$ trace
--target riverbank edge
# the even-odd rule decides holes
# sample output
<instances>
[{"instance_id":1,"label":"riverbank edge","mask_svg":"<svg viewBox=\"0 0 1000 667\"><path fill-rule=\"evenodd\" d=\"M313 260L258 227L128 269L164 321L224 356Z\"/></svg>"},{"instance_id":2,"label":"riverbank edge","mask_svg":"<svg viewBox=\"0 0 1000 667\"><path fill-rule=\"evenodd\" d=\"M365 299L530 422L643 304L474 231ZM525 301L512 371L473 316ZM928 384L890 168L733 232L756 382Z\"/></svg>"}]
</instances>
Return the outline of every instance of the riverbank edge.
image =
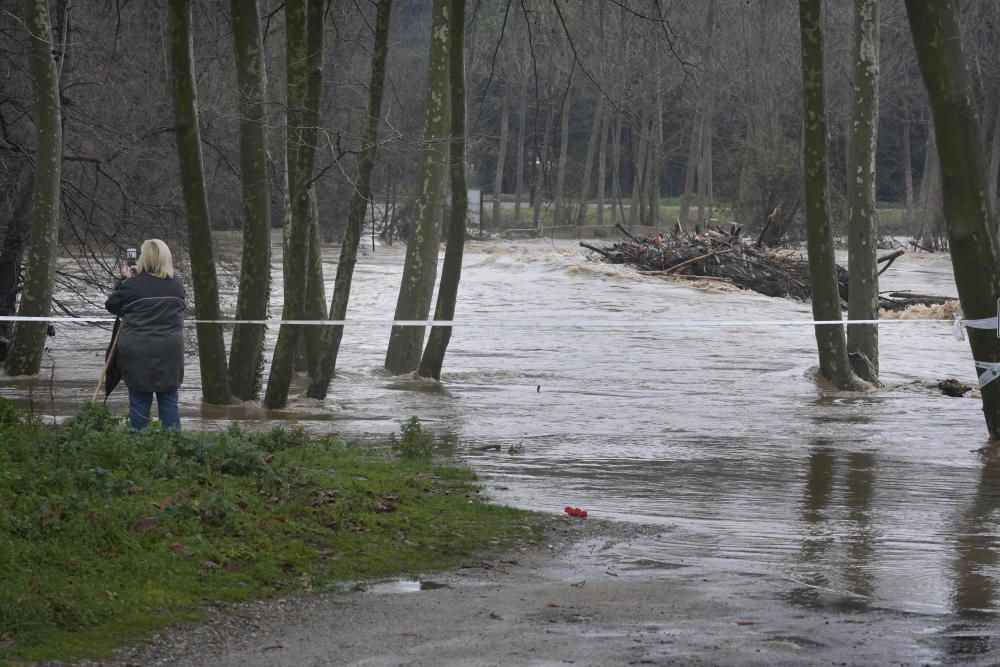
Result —
<instances>
[{"instance_id":1,"label":"riverbank edge","mask_svg":"<svg viewBox=\"0 0 1000 667\"><path fill-rule=\"evenodd\" d=\"M482 485L471 469L440 451L429 434L414 439L412 427L381 447L351 445L338 439L279 429L263 434L232 429L221 433L132 433L107 411L91 407L61 426L47 425L19 414L0 398L0 465L0 497L11 511L0 524L3 549L0 602L0 665L70 664L59 660L114 660L114 652L148 644L160 632L206 622L243 606L353 589L366 582L445 571L466 560L538 545L552 517L490 503L481 493ZM264 476L281 478L278 486L264 488ZM172 596L162 592L176 582ZM164 475L164 460L173 473Z\"/></svg>"}]
</instances>

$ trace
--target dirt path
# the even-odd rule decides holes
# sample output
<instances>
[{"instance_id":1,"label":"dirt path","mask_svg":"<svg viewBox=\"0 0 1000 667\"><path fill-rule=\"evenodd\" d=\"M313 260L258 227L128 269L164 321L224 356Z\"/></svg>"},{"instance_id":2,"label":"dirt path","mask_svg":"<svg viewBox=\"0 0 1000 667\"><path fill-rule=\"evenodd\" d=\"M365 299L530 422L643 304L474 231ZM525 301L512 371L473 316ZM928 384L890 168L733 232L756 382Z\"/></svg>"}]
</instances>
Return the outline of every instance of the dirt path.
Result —
<instances>
[{"instance_id":1,"label":"dirt path","mask_svg":"<svg viewBox=\"0 0 1000 667\"><path fill-rule=\"evenodd\" d=\"M207 624L156 635L136 648L120 653L113 665L186 665L197 667L302 665L346 665L369 666L410 665L720 665L941 664L996 664L986 649L991 638L945 626L942 619L892 611L853 611L841 601L830 600L826 610L807 610L783 600L791 583L765 576L646 562L640 569L616 566L615 548L642 537L641 527L568 520L558 520L550 544L464 567L417 582L392 582L357 591L239 605Z\"/></svg>"}]
</instances>

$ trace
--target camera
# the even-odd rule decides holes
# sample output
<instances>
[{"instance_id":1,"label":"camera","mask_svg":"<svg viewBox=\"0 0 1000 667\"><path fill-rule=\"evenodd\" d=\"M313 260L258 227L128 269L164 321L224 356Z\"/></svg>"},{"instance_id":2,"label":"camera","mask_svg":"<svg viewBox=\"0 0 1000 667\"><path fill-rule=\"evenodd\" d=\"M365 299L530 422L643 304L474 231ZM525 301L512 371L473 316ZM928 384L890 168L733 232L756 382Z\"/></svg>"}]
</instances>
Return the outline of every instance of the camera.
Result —
<instances>
[{"instance_id":1,"label":"camera","mask_svg":"<svg viewBox=\"0 0 1000 667\"><path fill-rule=\"evenodd\" d=\"M138 256L138 252L136 248L127 248L126 253L126 264L131 267L136 265Z\"/></svg>"}]
</instances>

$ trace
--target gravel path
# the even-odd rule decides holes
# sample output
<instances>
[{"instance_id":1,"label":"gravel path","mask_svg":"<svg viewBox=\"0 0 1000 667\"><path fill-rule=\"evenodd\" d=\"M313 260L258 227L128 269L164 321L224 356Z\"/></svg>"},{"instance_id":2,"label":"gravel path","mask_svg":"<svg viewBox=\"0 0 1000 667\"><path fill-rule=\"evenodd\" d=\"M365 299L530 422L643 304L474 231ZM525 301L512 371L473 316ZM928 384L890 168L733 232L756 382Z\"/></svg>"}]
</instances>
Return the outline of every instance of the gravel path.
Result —
<instances>
[{"instance_id":1,"label":"gravel path","mask_svg":"<svg viewBox=\"0 0 1000 667\"><path fill-rule=\"evenodd\" d=\"M995 664L995 657L975 650L990 638L955 629L943 619L894 611L838 611L837 603L812 611L789 603L782 588L793 584L774 577L699 567L649 563L622 567L614 554L618 548L651 532L640 526L555 518L548 542L481 562L470 562L453 571L414 581L387 582L344 593L328 593L227 607L210 622L154 635L102 665L182 665L194 667L322 666L329 665L381 666L594 665L812 665Z\"/></svg>"}]
</instances>

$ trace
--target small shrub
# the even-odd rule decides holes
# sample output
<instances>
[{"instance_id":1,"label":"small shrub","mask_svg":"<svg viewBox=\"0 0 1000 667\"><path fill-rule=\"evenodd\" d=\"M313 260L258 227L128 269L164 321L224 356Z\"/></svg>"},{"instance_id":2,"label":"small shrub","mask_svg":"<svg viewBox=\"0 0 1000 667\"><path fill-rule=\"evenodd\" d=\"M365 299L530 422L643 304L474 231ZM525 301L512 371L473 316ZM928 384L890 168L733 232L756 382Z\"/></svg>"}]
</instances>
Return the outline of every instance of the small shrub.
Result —
<instances>
[{"instance_id":1,"label":"small shrub","mask_svg":"<svg viewBox=\"0 0 1000 667\"><path fill-rule=\"evenodd\" d=\"M392 451L402 458L428 458L432 455L434 447L434 440L432 435L423 431L421 423L416 416L412 416L408 421L400 425L400 437L390 433L390 447Z\"/></svg>"}]
</instances>

